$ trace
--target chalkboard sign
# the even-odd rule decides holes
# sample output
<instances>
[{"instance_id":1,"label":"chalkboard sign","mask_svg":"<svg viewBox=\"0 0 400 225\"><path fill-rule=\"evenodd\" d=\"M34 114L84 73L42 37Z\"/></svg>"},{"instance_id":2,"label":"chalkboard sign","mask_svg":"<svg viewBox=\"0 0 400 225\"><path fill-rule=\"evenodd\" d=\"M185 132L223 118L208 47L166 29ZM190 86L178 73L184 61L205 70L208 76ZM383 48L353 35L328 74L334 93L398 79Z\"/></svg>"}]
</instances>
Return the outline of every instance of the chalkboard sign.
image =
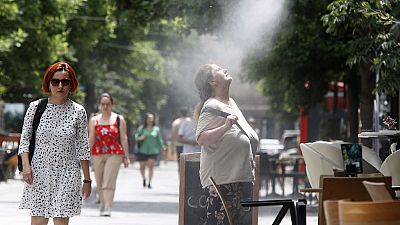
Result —
<instances>
[{"instance_id":1,"label":"chalkboard sign","mask_svg":"<svg viewBox=\"0 0 400 225\"><path fill-rule=\"evenodd\" d=\"M201 185L199 176L200 160L200 153L190 153L186 154L181 154L180 161L180 176L179 199L179 225L204 225L206 218L206 194L203 189ZM253 190L254 191L253 198L254 200L258 200L259 192L259 179L258 172L259 156L256 156L256 179ZM253 225L258 225L258 212L257 208L253 208Z\"/></svg>"}]
</instances>

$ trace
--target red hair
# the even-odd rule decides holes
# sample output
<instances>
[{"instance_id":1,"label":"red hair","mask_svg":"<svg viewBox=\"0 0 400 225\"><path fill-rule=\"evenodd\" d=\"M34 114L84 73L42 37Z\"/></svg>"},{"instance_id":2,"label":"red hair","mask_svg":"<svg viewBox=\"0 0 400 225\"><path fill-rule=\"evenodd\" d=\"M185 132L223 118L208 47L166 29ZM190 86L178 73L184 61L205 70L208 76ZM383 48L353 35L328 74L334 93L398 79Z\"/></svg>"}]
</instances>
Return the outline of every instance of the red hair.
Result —
<instances>
[{"instance_id":1,"label":"red hair","mask_svg":"<svg viewBox=\"0 0 400 225\"><path fill-rule=\"evenodd\" d=\"M78 82L76 74L74 70L68 63L60 61L60 62L55 63L48 68L45 73L42 85L42 91L46 93L51 92L49 87L50 81L53 78L54 74L58 71L64 71L68 72L69 76L69 79L71 79L70 90L72 92L76 91L78 87Z\"/></svg>"}]
</instances>

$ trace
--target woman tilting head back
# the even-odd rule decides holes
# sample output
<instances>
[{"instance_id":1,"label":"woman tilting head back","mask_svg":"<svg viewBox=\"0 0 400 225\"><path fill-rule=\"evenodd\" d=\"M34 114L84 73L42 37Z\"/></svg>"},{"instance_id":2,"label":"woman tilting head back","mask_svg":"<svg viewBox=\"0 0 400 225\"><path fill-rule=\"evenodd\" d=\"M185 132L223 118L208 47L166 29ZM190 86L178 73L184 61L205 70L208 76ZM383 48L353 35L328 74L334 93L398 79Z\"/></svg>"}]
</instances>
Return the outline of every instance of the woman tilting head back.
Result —
<instances>
[{"instance_id":1,"label":"woman tilting head back","mask_svg":"<svg viewBox=\"0 0 400 225\"><path fill-rule=\"evenodd\" d=\"M240 201L252 199L253 179L253 152L257 149L258 141L257 135L247 122L235 102L230 96L230 86L232 78L228 71L215 64L206 64L201 66L195 78L195 84L198 91L200 100L194 112L194 117L197 122L196 136L198 144L202 146L201 150L200 167L200 181L208 196L207 207L207 224L228 224L228 220L221 202L218 198L209 178L212 177L219 186L229 205L233 218L234 225L245 225L252 224L251 214L251 210L243 208L240 204ZM228 116L222 117L218 112L222 112Z\"/></svg>"},{"instance_id":2,"label":"woman tilting head back","mask_svg":"<svg viewBox=\"0 0 400 225\"><path fill-rule=\"evenodd\" d=\"M205 101L212 97L215 97L215 89L214 91L215 82L213 82L214 76L214 74L219 70L223 70L218 65L214 64L205 64L200 67L195 77L195 85L198 91L200 101L196 107L194 111L194 118L196 122L198 118L200 113L201 108L202 108ZM229 93L229 86L230 82L229 81L227 90ZM229 76L231 81L232 78Z\"/></svg>"}]
</instances>

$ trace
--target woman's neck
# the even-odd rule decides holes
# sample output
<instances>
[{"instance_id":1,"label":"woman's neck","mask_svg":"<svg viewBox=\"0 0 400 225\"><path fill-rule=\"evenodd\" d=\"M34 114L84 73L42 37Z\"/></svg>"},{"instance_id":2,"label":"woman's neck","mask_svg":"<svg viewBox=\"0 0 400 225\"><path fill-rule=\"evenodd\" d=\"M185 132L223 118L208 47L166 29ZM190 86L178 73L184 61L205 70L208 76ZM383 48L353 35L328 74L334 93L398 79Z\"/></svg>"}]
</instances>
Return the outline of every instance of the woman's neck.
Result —
<instances>
[{"instance_id":1,"label":"woman's neck","mask_svg":"<svg viewBox=\"0 0 400 225\"><path fill-rule=\"evenodd\" d=\"M49 103L53 104L58 105L64 104L68 99L68 97L63 98L59 98L52 96L50 96L49 99Z\"/></svg>"},{"instance_id":2,"label":"woman's neck","mask_svg":"<svg viewBox=\"0 0 400 225\"><path fill-rule=\"evenodd\" d=\"M214 94L215 92L214 98L226 104L229 104L229 98L230 100L229 93L229 89L225 89L221 90L215 90Z\"/></svg>"},{"instance_id":3,"label":"woman's neck","mask_svg":"<svg viewBox=\"0 0 400 225\"><path fill-rule=\"evenodd\" d=\"M229 96L215 96L214 98L223 103L229 105L229 98L230 100Z\"/></svg>"},{"instance_id":4,"label":"woman's neck","mask_svg":"<svg viewBox=\"0 0 400 225\"><path fill-rule=\"evenodd\" d=\"M105 112L102 112L101 115L102 118L110 118L112 114L112 112L107 112L109 111Z\"/></svg>"}]
</instances>

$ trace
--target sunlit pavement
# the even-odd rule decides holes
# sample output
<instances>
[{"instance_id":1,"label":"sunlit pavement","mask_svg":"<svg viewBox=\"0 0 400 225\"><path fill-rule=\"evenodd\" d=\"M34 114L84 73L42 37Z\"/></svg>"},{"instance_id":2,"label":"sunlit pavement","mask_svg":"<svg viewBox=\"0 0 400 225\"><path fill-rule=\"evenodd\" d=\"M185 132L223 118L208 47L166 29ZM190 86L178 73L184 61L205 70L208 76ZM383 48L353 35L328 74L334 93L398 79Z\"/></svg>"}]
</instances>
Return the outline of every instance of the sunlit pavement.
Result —
<instances>
[{"instance_id":1,"label":"sunlit pavement","mask_svg":"<svg viewBox=\"0 0 400 225\"><path fill-rule=\"evenodd\" d=\"M98 209L99 205L95 203L95 195L92 195L90 199L84 202L80 216L73 217L70 221L70 225L158 225L177 225L178 221L179 181L176 162L171 161L166 162L161 162L160 166L155 170L154 179L152 183L152 189L142 188L142 182L137 163L127 169L121 168L117 183L117 187L114 204L111 217L100 217ZM25 225L30 224L29 210L19 210L18 206L22 193L23 183L19 180L10 180L6 183L0 182L0 225ZM280 207L261 207L259 210L259 225L273 224L272 223ZM307 225L317 225L317 218L315 210L307 211ZM288 214L280 224L287 225L291 224L290 217ZM49 224L54 224L50 219ZM262 196L265 192L261 191Z\"/></svg>"}]
</instances>

